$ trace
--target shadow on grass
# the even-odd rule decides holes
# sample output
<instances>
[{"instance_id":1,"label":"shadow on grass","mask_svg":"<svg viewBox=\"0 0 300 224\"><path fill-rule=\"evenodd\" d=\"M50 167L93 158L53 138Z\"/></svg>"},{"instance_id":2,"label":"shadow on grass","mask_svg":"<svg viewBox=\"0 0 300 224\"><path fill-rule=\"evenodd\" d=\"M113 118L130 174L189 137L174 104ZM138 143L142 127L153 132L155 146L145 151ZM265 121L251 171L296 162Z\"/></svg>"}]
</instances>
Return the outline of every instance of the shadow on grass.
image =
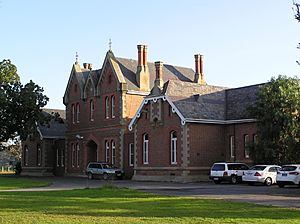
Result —
<instances>
[{"instance_id":1,"label":"shadow on grass","mask_svg":"<svg viewBox=\"0 0 300 224\"><path fill-rule=\"evenodd\" d=\"M30 213L34 212L55 215L69 215L92 216L97 217L101 216L106 217L153 217L166 218L170 217L181 218L197 217L206 218L239 218L243 219L260 218L276 220L283 219L300 220L300 212L295 210L254 205L250 204L230 202L220 200L216 200L160 196L149 193L146 193L124 188L105 187L98 189L91 189L64 191L46 192L0 192L0 217L2 212L11 213L19 212L24 213Z\"/></svg>"}]
</instances>

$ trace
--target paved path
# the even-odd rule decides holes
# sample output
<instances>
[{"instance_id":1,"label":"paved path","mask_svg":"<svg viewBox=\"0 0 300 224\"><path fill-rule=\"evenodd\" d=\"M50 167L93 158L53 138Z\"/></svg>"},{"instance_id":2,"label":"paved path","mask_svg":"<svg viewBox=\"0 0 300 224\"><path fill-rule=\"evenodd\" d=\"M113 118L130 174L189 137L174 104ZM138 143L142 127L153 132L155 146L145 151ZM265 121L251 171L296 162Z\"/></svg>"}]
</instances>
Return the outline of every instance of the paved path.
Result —
<instances>
[{"instance_id":1,"label":"paved path","mask_svg":"<svg viewBox=\"0 0 300 224\"><path fill-rule=\"evenodd\" d=\"M291 186L284 188L280 188L277 186L265 187L267 186L250 186L243 184L236 185L226 184L219 184L217 185L210 182L188 183L153 182L146 182L126 180L112 180L108 181L100 180L89 180L86 178L60 177L55 177L53 178L31 178L34 179L40 179L47 180L53 183L52 185L45 187L24 189L6 190L7 191L43 191L66 190L89 188L97 188L107 184L112 184L119 187L124 187L151 192L158 194L180 196L187 196L203 198L209 198L220 199L244 202L266 205L294 208L300 209L300 189L297 187Z\"/></svg>"}]
</instances>

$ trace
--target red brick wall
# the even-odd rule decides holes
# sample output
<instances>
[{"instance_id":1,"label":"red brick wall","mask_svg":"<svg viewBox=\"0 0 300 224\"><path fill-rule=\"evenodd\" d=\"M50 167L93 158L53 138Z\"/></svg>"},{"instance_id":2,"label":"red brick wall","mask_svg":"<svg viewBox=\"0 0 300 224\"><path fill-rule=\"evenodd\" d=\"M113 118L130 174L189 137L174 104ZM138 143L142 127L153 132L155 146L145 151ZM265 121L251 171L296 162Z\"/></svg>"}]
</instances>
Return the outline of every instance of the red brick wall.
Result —
<instances>
[{"instance_id":1,"label":"red brick wall","mask_svg":"<svg viewBox=\"0 0 300 224\"><path fill-rule=\"evenodd\" d=\"M221 161L225 159L224 132L225 130L223 125L207 124L195 124L192 123L188 124L189 129L190 153L190 161L189 166L194 167L210 167L213 163L217 161Z\"/></svg>"}]
</instances>

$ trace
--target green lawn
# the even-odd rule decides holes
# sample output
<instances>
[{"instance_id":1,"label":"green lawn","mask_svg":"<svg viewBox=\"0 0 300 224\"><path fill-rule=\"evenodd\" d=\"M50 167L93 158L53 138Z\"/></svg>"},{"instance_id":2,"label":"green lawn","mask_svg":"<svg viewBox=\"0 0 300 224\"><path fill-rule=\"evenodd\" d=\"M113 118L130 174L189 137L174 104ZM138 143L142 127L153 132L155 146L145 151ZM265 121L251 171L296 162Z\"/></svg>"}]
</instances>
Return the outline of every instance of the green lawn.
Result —
<instances>
[{"instance_id":1,"label":"green lawn","mask_svg":"<svg viewBox=\"0 0 300 224\"><path fill-rule=\"evenodd\" d=\"M179 223L235 223L239 224L244 223L256 223L263 224L282 223L286 224L293 223L300 223L300 211L288 209L260 206L249 204L229 202L220 200L196 199L192 198L160 196L141 192L123 188L119 189L111 187L106 187L98 189L90 189L52 192L0 192L0 223L73 223L107 223L111 224L120 223L157 223L161 224L166 223L174 224Z\"/></svg>"},{"instance_id":2,"label":"green lawn","mask_svg":"<svg viewBox=\"0 0 300 224\"><path fill-rule=\"evenodd\" d=\"M50 182L44 181L38 181L27 178L15 177L6 177L1 175L0 178L0 190L16 189L21 188L22 188L41 187L50 185ZM1 224L1 220L0 222Z\"/></svg>"}]
</instances>

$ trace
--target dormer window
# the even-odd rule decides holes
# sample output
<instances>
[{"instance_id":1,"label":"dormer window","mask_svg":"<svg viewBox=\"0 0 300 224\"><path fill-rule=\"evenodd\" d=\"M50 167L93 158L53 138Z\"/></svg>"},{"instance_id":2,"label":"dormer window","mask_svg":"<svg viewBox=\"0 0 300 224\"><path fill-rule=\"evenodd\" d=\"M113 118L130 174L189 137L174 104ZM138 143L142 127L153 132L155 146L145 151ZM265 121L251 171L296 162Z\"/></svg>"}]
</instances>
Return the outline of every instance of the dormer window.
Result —
<instances>
[{"instance_id":1,"label":"dormer window","mask_svg":"<svg viewBox=\"0 0 300 224\"><path fill-rule=\"evenodd\" d=\"M75 124L75 106L73 103L71 107L72 119L72 123Z\"/></svg>"},{"instance_id":2,"label":"dormer window","mask_svg":"<svg viewBox=\"0 0 300 224\"><path fill-rule=\"evenodd\" d=\"M109 117L109 97L105 97L105 118L108 119Z\"/></svg>"},{"instance_id":3,"label":"dormer window","mask_svg":"<svg viewBox=\"0 0 300 224\"><path fill-rule=\"evenodd\" d=\"M80 119L80 106L78 102L76 105L76 122L79 123Z\"/></svg>"},{"instance_id":4,"label":"dormer window","mask_svg":"<svg viewBox=\"0 0 300 224\"><path fill-rule=\"evenodd\" d=\"M115 96L112 96L111 99L111 117L114 118L115 118Z\"/></svg>"},{"instance_id":5,"label":"dormer window","mask_svg":"<svg viewBox=\"0 0 300 224\"><path fill-rule=\"evenodd\" d=\"M93 100L90 100L90 121L94 121L94 104Z\"/></svg>"}]
</instances>

